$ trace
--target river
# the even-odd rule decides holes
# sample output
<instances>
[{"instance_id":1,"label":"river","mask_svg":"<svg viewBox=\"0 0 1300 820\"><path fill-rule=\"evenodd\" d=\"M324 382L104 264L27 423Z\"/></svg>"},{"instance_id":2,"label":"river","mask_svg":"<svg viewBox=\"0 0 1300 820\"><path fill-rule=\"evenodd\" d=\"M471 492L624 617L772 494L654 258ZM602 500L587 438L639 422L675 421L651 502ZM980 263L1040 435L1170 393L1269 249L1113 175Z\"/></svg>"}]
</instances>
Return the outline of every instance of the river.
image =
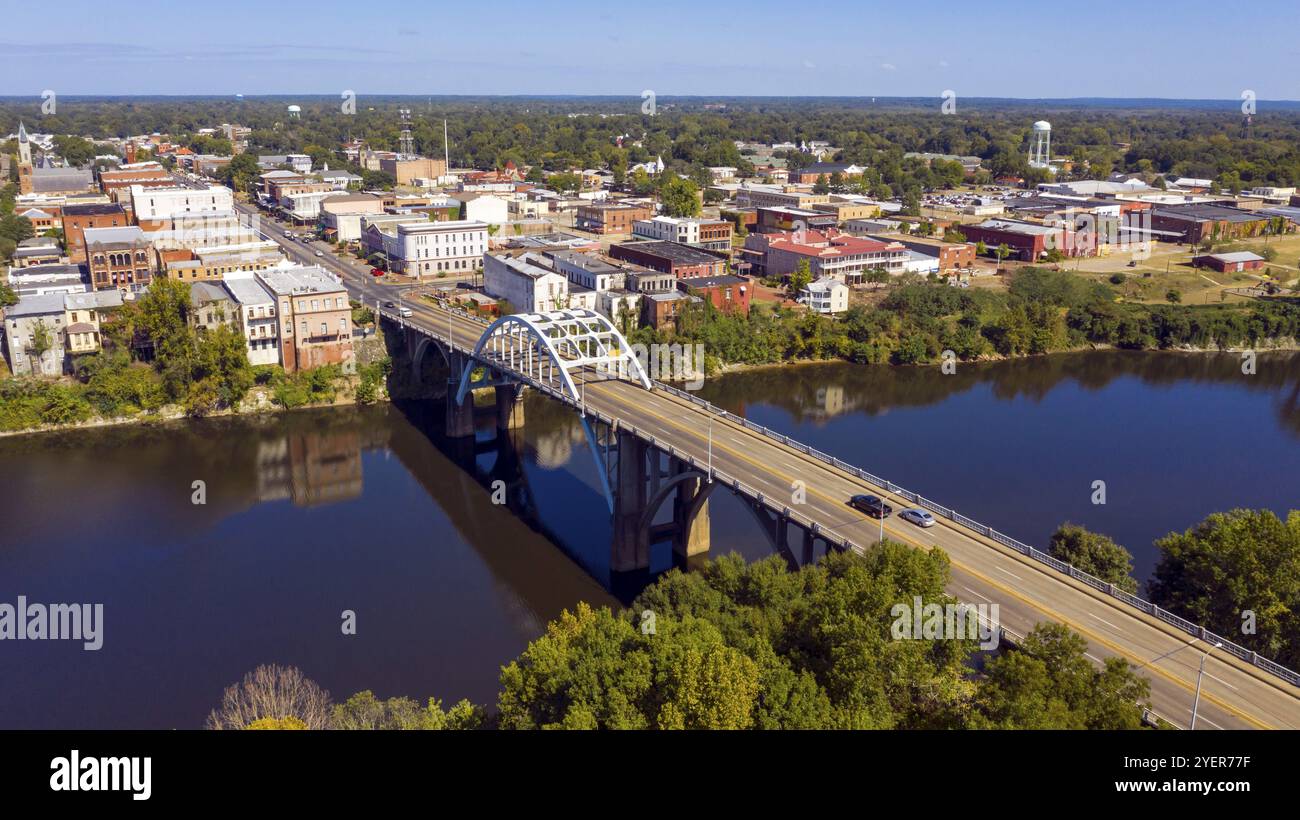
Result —
<instances>
[{"instance_id":1,"label":"river","mask_svg":"<svg viewBox=\"0 0 1300 820\"><path fill-rule=\"evenodd\" d=\"M294 664L341 699L357 691L493 703L500 669L563 610L579 601L616 607L650 578L611 578L606 555L610 526L593 459L575 415L545 398L530 396L524 428L495 441L491 427L480 427L478 444L443 439L440 407L426 403L44 434L0 440L0 603L102 603L103 648L91 652L70 641L0 641L0 728L198 728L226 686L260 663ZM1261 355L1254 375L1243 374L1237 356L1099 352L958 367L956 371L826 364L760 369L707 380L700 393L711 400L1040 546L1067 519L1112 536L1135 554L1135 574L1146 579L1157 562L1152 540L1232 506L1300 508L1300 354ZM769 554L756 525L734 497L716 492L712 505L713 554L738 551L752 560ZM667 545L654 548L654 571L673 565ZM355 613L356 635L342 634L343 612ZM1105 481L1105 504L1093 504L1095 481ZM493 481L503 483L505 505L493 504Z\"/></svg>"}]
</instances>

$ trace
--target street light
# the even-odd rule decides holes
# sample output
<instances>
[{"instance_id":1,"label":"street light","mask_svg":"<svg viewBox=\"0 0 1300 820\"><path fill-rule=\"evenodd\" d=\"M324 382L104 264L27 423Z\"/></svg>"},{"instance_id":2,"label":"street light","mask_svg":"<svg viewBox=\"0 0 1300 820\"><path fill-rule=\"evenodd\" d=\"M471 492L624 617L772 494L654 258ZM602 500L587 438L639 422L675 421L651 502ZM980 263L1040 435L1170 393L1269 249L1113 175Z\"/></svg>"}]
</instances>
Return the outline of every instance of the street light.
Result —
<instances>
[{"instance_id":1,"label":"street light","mask_svg":"<svg viewBox=\"0 0 1300 820\"><path fill-rule=\"evenodd\" d=\"M713 478L712 463L712 444L711 425L712 419L710 415L707 420L708 424L708 447L707 451L708 469L707 479L708 483L712 483Z\"/></svg>"},{"instance_id":2,"label":"street light","mask_svg":"<svg viewBox=\"0 0 1300 820\"><path fill-rule=\"evenodd\" d=\"M1198 714L1198 709L1205 663L1211 650L1206 650L1203 654L1200 664L1192 713L1191 723L1189 729L1194 730ZM1220 642L1217 642L1212 649L1220 648L1224 645Z\"/></svg>"}]
</instances>

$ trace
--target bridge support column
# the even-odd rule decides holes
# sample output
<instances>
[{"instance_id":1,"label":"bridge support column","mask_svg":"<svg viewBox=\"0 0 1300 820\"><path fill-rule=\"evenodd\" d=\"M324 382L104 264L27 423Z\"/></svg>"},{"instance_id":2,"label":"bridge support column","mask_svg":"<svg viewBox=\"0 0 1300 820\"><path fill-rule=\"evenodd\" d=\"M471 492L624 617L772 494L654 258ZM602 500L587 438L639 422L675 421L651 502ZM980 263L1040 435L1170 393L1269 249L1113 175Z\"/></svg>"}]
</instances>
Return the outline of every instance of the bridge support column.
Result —
<instances>
[{"instance_id":1,"label":"bridge support column","mask_svg":"<svg viewBox=\"0 0 1300 820\"><path fill-rule=\"evenodd\" d=\"M678 555L687 558L705 555L710 549L710 516L707 498L699 498L699 494L704 492L703 479L687 480L676 488L673 510L673 523L674 527L673 548Z\"/></svg>"},{"instance_id":2,"label":"bridge support column","mask_svg":"<svg viewBox=\"0 0 1300 820\"><path fill-rule=\"evenodd\" d=\"M524 424L524 407L522 399L523 385L501 385L494 388L496 403L496 421L498 430L507 430L521 428Z\"/></svg>"},{"instance_id":3,"label":"bridge support column","mask_svg":"<svg viewBox=\"0 0 1300 820\"><path fill-rule=\"evenodd\" d=\"M649 540L642 535L640 523L647 503L647 445L632 433L618 432L618 460L614 491L613 530L611 548L611 572L623 572L649 568Z\"/></svg>"},{"instance_id":4,"label":"bridge support column","mask_svg":"<svg viewBox=\"0 0 1300 820\"><path fill-rule=\"evenodd\" d=\"M458 379L449 379L445 405L446 411L445 434L451 438L469 437L474 435L474 400L472 392L467 392L464 401L458 404L455 399L459 383Z\"/></svg>"}]
</instances>

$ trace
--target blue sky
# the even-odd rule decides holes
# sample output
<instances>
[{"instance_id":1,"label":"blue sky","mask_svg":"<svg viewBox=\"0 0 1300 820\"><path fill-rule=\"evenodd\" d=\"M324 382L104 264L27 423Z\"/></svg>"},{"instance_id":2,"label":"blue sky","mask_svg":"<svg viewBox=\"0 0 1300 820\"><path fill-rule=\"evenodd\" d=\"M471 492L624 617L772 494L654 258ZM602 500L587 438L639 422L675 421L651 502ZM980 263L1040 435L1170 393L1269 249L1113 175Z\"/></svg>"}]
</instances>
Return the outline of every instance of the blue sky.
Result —
<instances>
[{"instance_id":1,"label":"blue sky","mask_svg":"<svg viewBox=\"0 0 1300 820\"><path fill-rule=\"evenodd\" d=\"M1248 88L1261 99L1300 99L1300 7L1292 0L1146 2L1032 3L1019 0L931 0L921 3L827 0L812 3L661 1L657 3L389 0L373 3L327 0L227 0L215 4L138 1L125 5L70 0L56 7L35 3L11 4L0 32L0 95L38 95L46 87L62 94L235 94L323 93L502 94L607 94L780 95L935 96L950 88L960 96L1055 97L1152 97L1236 99Z\"/></svg>"}]
</instances>

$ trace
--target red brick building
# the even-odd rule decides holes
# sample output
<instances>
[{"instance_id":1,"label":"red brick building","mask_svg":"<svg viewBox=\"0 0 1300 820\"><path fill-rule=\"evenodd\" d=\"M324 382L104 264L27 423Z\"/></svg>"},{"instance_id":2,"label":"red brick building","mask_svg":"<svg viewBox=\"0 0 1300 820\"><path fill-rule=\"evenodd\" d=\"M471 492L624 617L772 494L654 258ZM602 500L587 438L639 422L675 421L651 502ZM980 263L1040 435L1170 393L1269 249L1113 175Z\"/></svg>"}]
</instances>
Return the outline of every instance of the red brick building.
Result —
<instances>
[{"instance_id":1,"label":"red brick building","mask_svg":"<svg viewBox=\"0 0 1300 820\"><path fill-rule=\"evenodd\" d=\"M592 203L578 206L575 216L575 227L584 230L600 234L631 234L633 229L633 223L639 220L649 219L654 216L654 208L648 205L621 203Z\"/></svg>"},{"instance_id":2,"label":"red brick building","mask_svg":"<svg viewBox=\"0 0 1300 820\"><path fill-rule=\"evenodd\" d=\"M70 261L75 264L83 264L87 262L84 235L85 229L96 228L126 227L129 223L125 209L119 204L88 204L84 205L64 205L61 216L66 248Z\"/></svg>"},{"instance_id":3,"label":"red brick building","mask_svg":"<svg viewBox=\"0 0 1300 820\"><path fill-rule=\"evenodd\" d=\"M679 288L685 292L711 302L717 309L727 312L737 312L747 315L749 311L752 289L747 278L731 275L685 278L678 280Z\"/></svg>"},{"instance_id":4,"label":"red brick building","mask_svg":"<svg viewBox=\"0 0 1300 820\"><path fill-rule=\"evenodd\" d=\"M1241 272L1260 269L1264 266L1266 259L1256 254L1244 251L1227 253L1200 255L1194 258L1192 262L1195 267L1208 267L1220 272Z\"/></svg>"}]
</instances>

